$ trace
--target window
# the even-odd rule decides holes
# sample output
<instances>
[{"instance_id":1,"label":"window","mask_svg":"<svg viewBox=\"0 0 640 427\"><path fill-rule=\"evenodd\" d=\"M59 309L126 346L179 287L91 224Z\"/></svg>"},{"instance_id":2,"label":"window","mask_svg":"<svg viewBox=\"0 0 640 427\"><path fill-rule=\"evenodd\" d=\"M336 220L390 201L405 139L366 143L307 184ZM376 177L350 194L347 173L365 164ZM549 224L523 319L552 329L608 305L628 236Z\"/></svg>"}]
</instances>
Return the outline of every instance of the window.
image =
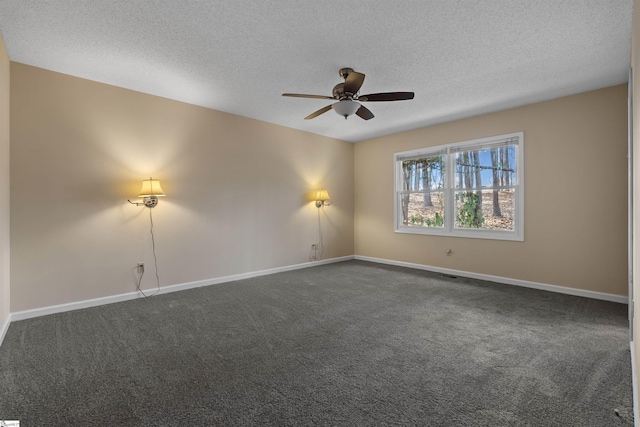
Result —
<instances>
[{"instance_id":1,"label":"window","mask_svg":"<svg viewBox=\"0 0 640 427\"><path fill-rule=\"evenodd\" d=\"M509 240L523 240L523 132L397 153L394 154L395 168L395 232Z\"/></svg>"}]
</instances>

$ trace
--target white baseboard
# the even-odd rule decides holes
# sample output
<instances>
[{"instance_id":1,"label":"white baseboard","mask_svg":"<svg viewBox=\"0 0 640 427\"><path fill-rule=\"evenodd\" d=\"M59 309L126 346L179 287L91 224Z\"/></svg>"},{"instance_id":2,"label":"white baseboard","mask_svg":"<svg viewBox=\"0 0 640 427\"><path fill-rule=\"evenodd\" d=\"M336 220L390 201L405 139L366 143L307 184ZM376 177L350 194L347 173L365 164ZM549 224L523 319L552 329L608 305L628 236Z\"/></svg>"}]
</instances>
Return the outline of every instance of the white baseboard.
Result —
<instances>
[{"instance_id":1,"label":"white baseboard","mask_svg":"<svg viewBox=\"0 0 640 427\"><path fill-rule=\"evenodd\" d=\"M157 294L163 294L195 288L267 275L283 272L307 268L354 259L352 256L341 257L274 268L198 281L166 286L160 288ZM138 292L131 292L129 293L116 295L81 301L34 309L11 313L10 318L11 321L17 321L58 313L93 307L135 299L144 297ZM155 289L149 289L144 291L153 293ZM8 322L6 326L8 329Z\"/></svg>"},{"instance_id":2,"label":"white baseboard","mask_svg":"<svg viewBox=\"0 0 640 427\"><path fill-rule=\"evenodd\" d=\"M160 288L159 294L180 291L205 286L213 285L227 282L236 281L277 273L302 269L322 265L340 262L354 259L354 256L343 256L345 257L334 258L280 267L252 272L245 273L217 278L198 281L168 286Z\"/></svg>"},{"instance_id":3,"label":"white baseboard","mask_svg":"<svg viewBox=\"0 0 640 427\"><path fill-rule=\"evenodd\" d=\"M627 303L627 297L618 295L583 290L520 280L469 272L417 264L356 255L335 258L280 267L221 277L161 287L158 294L162 294L228 282L235 281L284 272L355 259L359 260L412 268L478 279L567 294L621 303ZM40 308L11 313L9 319L0 331L2 339L10 322L63 312L87 308L130 300L143 297L138 291L116 295ZM150 293L154 289L148 289Z\"/></svg>"},{"instance_id":4,"label":"white baseboard","mask_svg":"<svg viewBox=\"0 0 640 427\"><path fill-rule=\"evenodd\" d=\"M39 308L28 310L13 312L11 319L13 322L47 315L70 311L98 306L108 304L126 301L142 297L142 295L137 292L132 292L128 293L86 300Z\"/></svg>"},{"instance_id":5,"label":"white baseboard","mask_svg":"<svg viewBox=\"0 0 640 427\"><path fill-rule=\"evenodd\" d=\"M10 313L4 324L0 329L0 347L8 330L10 324L12 320L12 316Z\"/></svg>"},{"instance_id":6,"label":"white baseboard","mask_svg":"<svg viewBox=\"0 0 640 427\"><path fill-rule=\"evenodd\" d=\"M632 383L633 401L634 423L634 427L640 427L640 422L638 414L639 409L637 404L638 398L638 391L637 374L635 358L634 342L630 341L631 362L632 372Z\"/></svg>"},{"instance_id":7,"label":"white baseboard","mask_svg":"<svg viewBox=\"0 0 640 427\"><path fill-rule=\"evenodd\" d=\"M524 287L590 298L614 302L628 304L628 297L620 295L598 292L547 284L516 279L470 272L417 264L371 257L355 255L354 259L417 269L430 271L445 274L471 278Z\"/></svg>"}]
</instances>

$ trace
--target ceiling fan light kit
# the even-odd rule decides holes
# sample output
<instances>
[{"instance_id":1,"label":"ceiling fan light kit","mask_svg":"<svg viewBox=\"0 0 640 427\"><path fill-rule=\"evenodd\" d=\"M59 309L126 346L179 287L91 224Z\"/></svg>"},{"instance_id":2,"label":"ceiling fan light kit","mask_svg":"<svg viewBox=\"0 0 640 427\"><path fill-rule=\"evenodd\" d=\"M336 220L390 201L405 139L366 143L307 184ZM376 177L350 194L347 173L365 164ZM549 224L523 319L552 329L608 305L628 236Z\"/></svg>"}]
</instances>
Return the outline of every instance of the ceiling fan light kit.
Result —
<instances>
[{"instance_id":1,"label":"ceiling fan light kit","mask_svg":"<svg viewBox=\"0 0 640 427\"><path fill-rule=\"evenodd\" d=\"M339 102L324 107L312 113L304 118L307 120L312 119L332 109L338 114L346 118L354 113L366 121L374 117L372 112L358 102L371 102L390 101L409 100L414 98L414 92L394 92L378 93L363 95L359 95L359 91L365 79L365 75L355 71L351 68L343 68L339 70L339 76L345 79L344 83L337 84L333 89L332 96L283 93L282 96L321 99L335 99Z\"/></svg>"},{"instance_id":2,"label":"ceiling fan light kit","mask_svg":"<svg viewBox=\"0 0 640 427\"><path fill-rule=\"evenodd\" d=\"M345 117L345 120L349 116L355 113L360 108L360 104L354 101L346 99L339 102L332 104L331 108L338 114Z\"/></svg>"}]
</instances>

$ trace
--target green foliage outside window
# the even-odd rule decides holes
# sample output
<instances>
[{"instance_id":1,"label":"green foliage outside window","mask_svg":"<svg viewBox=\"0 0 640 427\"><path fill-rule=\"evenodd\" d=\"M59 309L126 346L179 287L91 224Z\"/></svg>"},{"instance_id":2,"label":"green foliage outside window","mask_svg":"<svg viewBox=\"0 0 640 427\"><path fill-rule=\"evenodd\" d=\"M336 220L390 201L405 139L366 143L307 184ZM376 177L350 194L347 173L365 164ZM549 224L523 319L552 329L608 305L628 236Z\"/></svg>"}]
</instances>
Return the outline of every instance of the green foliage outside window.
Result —
<instances>
[{"instance_id":1,"label":"green foliage outside window","mask_svg":"<svg viewBox=\"0 0 640 427\"><path fill-rule=\"evenodd\" d=\"M444 223L444 218L443 213L435 212L433 219L419 214L411 214L410 219L411 224L415 225L416 224L425 225L429 227L443 227Z\"/></svg>"},{"instance_id":2,"label":"green foliage outside window","mask_svg":"<svg viewBox=\"0 0 640 427\"><path fill-rule=\"evenodd\" d=\"M481 228L484 221L482 210L479 206L480 206L479 196L474 193L466 193L464 196L464 203L459 208L456 217L456 221L464 228Z\"/></svg>"}]
</instances>

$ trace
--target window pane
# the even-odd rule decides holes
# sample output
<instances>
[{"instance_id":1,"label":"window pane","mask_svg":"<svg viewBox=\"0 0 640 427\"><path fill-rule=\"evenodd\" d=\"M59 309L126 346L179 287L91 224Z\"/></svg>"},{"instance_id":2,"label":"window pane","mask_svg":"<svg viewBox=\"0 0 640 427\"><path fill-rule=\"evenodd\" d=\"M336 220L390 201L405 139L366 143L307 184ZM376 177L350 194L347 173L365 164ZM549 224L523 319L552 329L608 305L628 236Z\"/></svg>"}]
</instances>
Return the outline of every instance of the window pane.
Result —
<instances>
[{"instance_id":1,"label":"window pane","mask_svg":"<svg viewBox=\"0 0 640 427\"><path fill-rule=\"evenodd\" d=\"M455 174L455 184L456 188L472 188L491 187L510 186L516 184L516 146L512 145L497 148L465 151L459 152L455 154L456 173Z\"/></svg>"},{"instance_id":2,"label":"window pane","mask_svg":"<svg viewBox=\"0 0 640 427\"><path fill-rule=\"evenodd\" d=\"M418 159L406 160L402 161L402 176L403 180L401 187L401 191L415 191L438 190L444 188L444 155L438 155L436 156L430 156Z\"/></svg>"},{"instance_id":3,"label":"window pane","mask_svg":"<svg viewBox=\"0 0 640 427\"><path fill-rule=\"evenodd\" d=\"M407 226L418 227L433 227L442 228L444 225L443 202L444 198L442 192L428 192L424 193L410 193L401 195L401 202L403 206L403 224Z\"/></svg>"},{"instance_id":4,"label":"window pane","mask_svg":"<svg viewBox=\"0 0 640 427\"><path fill-rule=\"evenodd\" d=\"M515 231L515 191L512 187L511 189L491 190L483 190L480 192L468 192L458 191L455 193L456 215L455 227L462 229L477 229L494 230Z\"/></svg>"}]
</instances>

